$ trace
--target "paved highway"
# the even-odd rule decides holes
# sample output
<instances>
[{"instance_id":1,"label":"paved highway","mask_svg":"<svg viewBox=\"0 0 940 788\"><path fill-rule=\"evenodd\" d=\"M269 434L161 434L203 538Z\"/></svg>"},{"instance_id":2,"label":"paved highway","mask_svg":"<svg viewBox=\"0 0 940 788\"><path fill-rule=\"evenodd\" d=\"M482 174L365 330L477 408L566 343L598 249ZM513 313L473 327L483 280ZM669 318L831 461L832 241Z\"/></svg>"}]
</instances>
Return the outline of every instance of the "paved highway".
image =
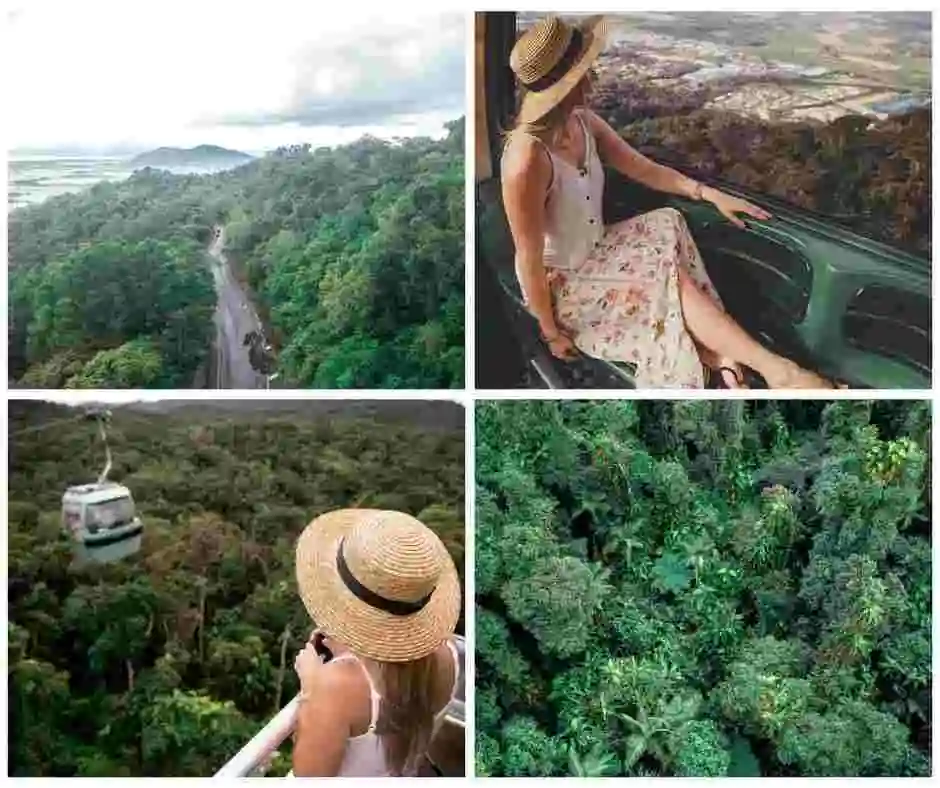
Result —
<instances>
[{"instance_id":1,"label":"paved highway","mask_svg":"<svg viewBox=\"0 0 940 788\"><path fill-rule=\"evenodd\" d=\"M209 249L215 286L217 294L217 305L214 318L216 333L209 382L210 388L225 389L262 389L266 387L265 378L252 368L248 356L248 348L243 345L244 337L249 331L261 331L261 323L253 306L232 272L224 252L224 228L216 227L215 237Z\"/></svg>"}]
</instances>

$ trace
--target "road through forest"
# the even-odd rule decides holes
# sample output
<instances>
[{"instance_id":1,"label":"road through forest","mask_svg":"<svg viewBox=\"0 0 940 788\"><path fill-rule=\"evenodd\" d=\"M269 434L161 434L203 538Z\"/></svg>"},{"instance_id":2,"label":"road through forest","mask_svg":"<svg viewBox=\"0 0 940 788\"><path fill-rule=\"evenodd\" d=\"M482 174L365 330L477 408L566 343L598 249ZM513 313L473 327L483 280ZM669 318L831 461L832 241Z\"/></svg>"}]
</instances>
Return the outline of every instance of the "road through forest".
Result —
<instances>
[{"instance_id":1,"label":"road through forest","mask_svg":"<svg viewBox=\"0 0 940 788\"><path fill-rule=\"evenodd\" d=\"M248 347L243 345L244 336L249 332L262 330L261 322L250 300L234 276L224 253L224 229L217 226L214 239L209 249L212 270L217 297L217 304L214 319L216 333L207 387L219 389L265 389L265 377L254 370L249 362Z\"/></svg>"}]
</instances>

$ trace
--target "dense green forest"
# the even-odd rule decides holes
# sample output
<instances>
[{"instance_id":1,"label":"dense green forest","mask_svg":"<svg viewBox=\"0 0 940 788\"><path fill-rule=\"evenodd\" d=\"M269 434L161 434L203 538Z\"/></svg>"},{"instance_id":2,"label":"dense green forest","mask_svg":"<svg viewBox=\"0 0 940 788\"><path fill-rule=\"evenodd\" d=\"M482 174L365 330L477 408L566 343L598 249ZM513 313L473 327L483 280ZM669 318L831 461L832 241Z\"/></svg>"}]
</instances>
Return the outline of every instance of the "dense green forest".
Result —
<instances>
[{"instance_id":1,"label":"dense green forest","mask_svg":"<svg viewBox=\"0 0 940 788\"><path fill-rule=\"evenodd\" d=\"M462 121L453 125L446 141L406 140L396 146L367 138L331 157L303 149L283 151L246 170L241 186L246 197L231 211L227 234L229 249L243 263L249 283L271 315L283 373L303 386L332 387L432 388L462 386L464 362L464 130Z\"/></svg>"},{"instance_id":2,"label":"dense green forest","mask_svg":"<svg viewBox=\"0 0 940 788\"><path fill-rule=\"evenodd\" d=\"M52 429L36 429L63 417L62 409L12 402L9 492L9 766L12 776L211 776L299 690L292 661L313 627L299 599L293 575L293 544L304 526L319 513L344 506L392 508L415 514L443 538L462 573L464 542L464 431L428 419L429 403L411 418L428 426L368 418L293 412L208 412L206 405L162 415L115 409L110 433L115 460L111 478L130 487L145 525L142 550L136 556L110 565L75 568L70 541L60 533L59 506L66 485L95 479L103 458L94 423L75 419ZM272 770L283 775L289 766L289 742Z\"/></svg>"},{"instance_id":3,"label":"dense green forest","mask_svg":"<svg viewBox=\"0 0 940 788\"><path fill-rule=\"evenodd\" d=\"M188 387L211 348L215 295L205 248L213 225L222 216L221 209L206 208L199 195L209 189L201 179L147 170L121 183L100 183L84 193L53 198L37 206L14 210L9 219L9 310L8 361L12 384L28 388Z\"/></svg>"},{"instance_id":4,"label":"dense green forest","mask_svg":"<svg viewBox=\"0 0 940 788\"><path fill-rule=\"evenodd\" d=\"M437 388L463 385L464 259L464 123L457 120L445 140L411 139L388 143L368 137L337 149L283 148L245 166L214 175L182 176L145 168L121 183L101 183L82 193L57 197L13 212L9 222L10 296L9 369L13 384L28 387L190 387L211 348L215 296L206 249L216 224L224 225L229 255L255 300L278 353L281 384L290 387Z\"/></svg>"},{"instance_id":5,"label":"dense green forest","mask_svg":"<svg viewBox=\"0 0 940 788\"><path fill-rule=\"evenodd\" d=\"M735 401L486 403L477 412L476 639L476 772L481 775L774 776L930 776L931 726L931 547L929 485L930 403L910 402Z\"/></svg>"}]
</instances>

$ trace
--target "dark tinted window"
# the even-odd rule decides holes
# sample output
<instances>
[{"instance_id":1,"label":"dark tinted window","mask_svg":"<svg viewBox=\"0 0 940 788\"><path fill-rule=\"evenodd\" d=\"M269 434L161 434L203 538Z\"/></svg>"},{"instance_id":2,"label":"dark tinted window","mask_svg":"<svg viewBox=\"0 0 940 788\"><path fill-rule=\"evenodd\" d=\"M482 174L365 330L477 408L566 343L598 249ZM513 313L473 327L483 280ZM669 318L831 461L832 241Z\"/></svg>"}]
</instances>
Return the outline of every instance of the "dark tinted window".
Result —
<instances>
[{"instance_id":1,"label":"dark tinted window","mask_svg":"<svg viewBox=\"0 0 940 788\"><path fill-rule=\"evenodd\" d=\"M903 362L915 368L923 374L929 376L931 360L930 333L930 304L927 297L882 286L871 286L863 289L851 300L843 321L843 329L847 342L855 347Z\"/></svg>"},{"instance_id":2,"label":"dark tinted window","mask_svg":"<svg viewBox=\"0 0 940 788\"><path fill-rule=\"evenodd\" d=\"M809 300L812 278L810 263L806 258L781 244L750 232L743 232L725 223L704 228L699 232L698 243L708 250L706 265L710 276L725 300L733 299L737 304L726 304L732 313L737 315L757 310L763 312L769 310L785 324L792 325L804 319Z\"/></svg>"}]
</instances>

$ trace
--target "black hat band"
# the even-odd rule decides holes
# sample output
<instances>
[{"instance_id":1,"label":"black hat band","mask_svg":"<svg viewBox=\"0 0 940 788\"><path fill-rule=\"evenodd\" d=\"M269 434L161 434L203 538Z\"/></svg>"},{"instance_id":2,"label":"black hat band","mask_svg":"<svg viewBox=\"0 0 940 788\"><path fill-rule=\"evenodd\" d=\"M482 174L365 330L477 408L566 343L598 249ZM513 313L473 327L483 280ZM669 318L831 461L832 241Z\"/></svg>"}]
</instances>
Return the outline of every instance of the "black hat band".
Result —
<instances>
[{"instance_id":1,"label":"black hat band","mask_svg":"<svg viewBox=\"0 0 940 788\"><path fill-rule=\"evenodd\" d=\"M340 541L338 549L336 563L339 576L348 590L359 599L373 608L398 616L406 616L414 614L422 610L430 602L434 590L423 598L414 602L388 599L372 591L360 583L351 572L345 560L343 550L345 538Z\"/></svg>"},{"instance_id":2,"label":"black hat band","mask_svg":"<svg viewBox=\"0 0 940 788\"><path fill-rule=\"evenodd\" d=\"M570 69L583 51L584 37L580 29L574 27L570 41L563 55L548 73L531 83L524 83L527 90L535 92L546 90L556 84Z\"/></svg>"}]
</instances>

